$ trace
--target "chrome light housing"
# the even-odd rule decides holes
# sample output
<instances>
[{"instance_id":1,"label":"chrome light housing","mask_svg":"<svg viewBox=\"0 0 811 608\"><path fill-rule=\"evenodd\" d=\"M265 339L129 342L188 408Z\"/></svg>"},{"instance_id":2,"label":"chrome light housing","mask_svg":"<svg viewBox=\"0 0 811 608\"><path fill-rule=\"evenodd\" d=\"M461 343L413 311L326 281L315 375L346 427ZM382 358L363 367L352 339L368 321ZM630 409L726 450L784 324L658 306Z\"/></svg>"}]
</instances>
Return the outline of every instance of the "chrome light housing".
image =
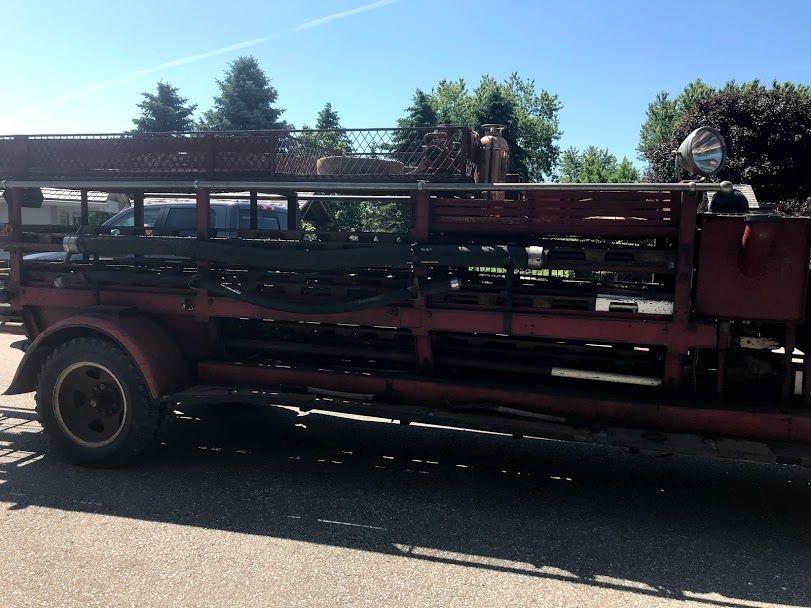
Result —
<instances>
[{"instance_id":1,"label":"chrome light housing","mask_svg":"<svg viewBox=\"0 0 811 608\"><path fill-rule=\"evenodd\" d=\"M687 136L678 149L678 155L679 165L688 172L708 177L714 175L723 167L726 157L726 145L724 139L718 131L709 127L699 127Z\"/></svg>"}]
</instances>

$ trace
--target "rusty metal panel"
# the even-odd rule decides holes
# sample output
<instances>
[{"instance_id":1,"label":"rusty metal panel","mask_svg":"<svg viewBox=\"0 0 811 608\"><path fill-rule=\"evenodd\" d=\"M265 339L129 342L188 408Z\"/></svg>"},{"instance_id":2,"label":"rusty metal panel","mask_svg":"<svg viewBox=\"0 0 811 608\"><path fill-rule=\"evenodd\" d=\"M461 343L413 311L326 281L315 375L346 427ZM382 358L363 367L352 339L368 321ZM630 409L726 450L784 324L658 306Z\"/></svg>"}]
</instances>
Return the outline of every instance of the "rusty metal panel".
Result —
<instances>
[{"instance_id":1,"label":"rusty metal panel","mask_svg":"<svg viewBox=\"0 0 811 608\"><path fill-rule=\"evenodd\" d=\"M677 230L679 195L669 192L611 192L603 191L581 192L561 189L560 191L529 191L516 200L467 199L439 198L432 201L432 229L437 232L487 234L524 234L645 237L674 236Z\"/></svg>"},{"instance_id":2,"label":"rusty metal panel","mask_svg":"<svg viewBox=\"0 0 811 608\"><path fill-rule=\"evenodd\" d=\"M701 218L695 311L699 316L723 319L741 319L771 321L798 322L803 320L809 268L809 237L811 233L811 218L771 216L715 215L705 214Z\"/></svg>"}]
</instances>

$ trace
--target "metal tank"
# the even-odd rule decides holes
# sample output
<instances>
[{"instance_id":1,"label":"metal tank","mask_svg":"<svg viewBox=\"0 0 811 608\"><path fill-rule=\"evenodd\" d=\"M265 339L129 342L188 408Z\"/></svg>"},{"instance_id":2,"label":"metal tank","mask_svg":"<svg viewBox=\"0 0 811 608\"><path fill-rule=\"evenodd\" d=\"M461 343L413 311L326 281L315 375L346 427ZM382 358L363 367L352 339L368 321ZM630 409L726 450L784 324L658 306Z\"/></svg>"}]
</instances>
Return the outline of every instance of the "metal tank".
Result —
<instances>
[{"instance_id":1,"label":"metal tank","mask_svg":"<svg viewBox=\"0 0 811 608\"><path fill-rule=\"evenodd\" d=\"M501 134L506 127L500 124L485 124L481 126L484 133L480 140L481 153L479 159L479 165L478 169L479 177L478 181L482 183L498 183L505 182L509 166L509 146L507 141Z\"/></svg>"}]
</instances>

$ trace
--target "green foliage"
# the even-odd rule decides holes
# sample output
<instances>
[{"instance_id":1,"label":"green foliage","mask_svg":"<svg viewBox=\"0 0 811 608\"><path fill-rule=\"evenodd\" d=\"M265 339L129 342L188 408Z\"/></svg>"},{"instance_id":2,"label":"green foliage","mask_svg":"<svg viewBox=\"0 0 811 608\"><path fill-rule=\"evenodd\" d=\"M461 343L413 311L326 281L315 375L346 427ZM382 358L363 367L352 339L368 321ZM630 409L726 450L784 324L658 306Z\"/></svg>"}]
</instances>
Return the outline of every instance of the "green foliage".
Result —
<instances>
[{"instance_id":1,"label":"green foliage","mask_svg":"<svg viewBox=\"0 0 811 608\"><path fill-rule=\"evenodd\" d=\"M537 91L534 80L524 80L514 73L501 82L485 74L476 88L471 93L465 80L441 80L430 93L417 90L405 117L398 121L398 126L433 126L439 122L464 126L477 130L485 123L503 124L507 127L503 135L510 145L512 171L520 173L526 180L539 181L550 176L560 153L557 143L560 137L558 115L561 105L557 97L544 90Z\"/></svg>"},{"instance_id":2,"label":"green foliage","mask_svg":"<svg viewBox=\"0 0 811 608\"><path fill-rule=\"evenodd\" d=\"M715 89L704 82L700 78L690 82L676 98L671 98L666 91L659 92L653 102L649 104L646 114L646 119L640 130L640 143L638 147L640 159L648 160L652 150L656 149L661 143L670 139L675 125L682 116L698 104L717 93Z\"/></svg>"},{"instance_id":3,"label":"green foliage","mask_svg":"<svg viewBox=\"0 0 811 608\"><path fill-rule=\"evenodd\" d=\"M431 102L434 107L439 122L443 123L466 126L477 129L479 125L475 125L474 112L474 102L464 79L461 78L455 81L441 80L430 95Z\"/></svg>"},{"instance_id":4,"label":"green foliage","mask_svg":"<svg viewBox=\"0 0 811 608\"><path fill-rule=\"evenodd\" d=\"M640 172L627 157L624 157L617 166L613 174L613 181L616 183L629 183L641 181L642 176Z\"/></svg>"},{"instance_id":5,"label":"green foliage","mask_svg":"<svg viewBox=\"0 0 811 608\"><path fill-rule=\"evenodd\" d=\"M677 109L677 101L670 98L668 92L660 91L654 101L649 104L646 113L646 118L640 130L640 141L638 148L640 159L649 160L652 151L664 141L669 140L676 122L679 116Z\"/></svg>"},{"instance_id":6,"label":"green foliage","mask_svg":"<svg viewBox=\"0 0 811 608\"><path fill-rule=\"evenodd\" d=\"M345 201L336 203L334 209L338 230L348 230L374 232L391 232L404 233L408 231L411 225L411 211L409 205L398 202Z\"/></svg>"},{"instance_id":7,"label":"green foliage","mask_svg":"<svg viewBox=\"0 0 811 608\"><path fill-rule=\"evenodd\" d=\"M739 85L732 82L713 94L702 98L679 116L669 136L647 151L646 158L649 163L647 177L652 181L668 181L673 179L673 151L692 130L705 125L718 129L725 139L728 149L726 166L718 173L718 178L752 185L760 198L767 202L785 202L800 201L811 194L811 172L807 171L811 163L811 87L789 83L774 83L768 87L756 81Z\"/></svg>"},{"instance_id":8,"label":"green foliage","mask_svg":"<svg viewBox=\"0 0 811 608\"><path fill-rule=\"evenodd\" d=\"M480 126L489 122L506 126L502 134L510 146L510 171L520 174L525 177L529 175L526 150L519 143L520 130L517 113L517 104L515 99L508 90L490 77L485 76L473 94L472 103L473 116L470 124Z\"/></svg>"},{"instance_id":9,"label":"green foliage","mask_svg":"<svg viewBox=\"0 0 811 608\"><path fill-rule=\"evenodd\" d=\"M343 231L358 231L365 230L365 216L364 207L365 203L354 201L333 201L331 203L336 221L337 229Z\"/></svg>"},{"instance_id":10,"label":"green foliage","mask_svg":"<svg viewBox=\"0 0 811 608\"><path fill-rule=\"evenodd\" d=\"M230 63L222 80L217 81L221 93L214 99L214 107L205 113L201 122L201 127L212 130L249 130L291 128L280 117L284 110L274 106L279 94L253 56L242 56Z\"/></svg>"},{"instance_id":11,"label":"green foliage","mask_svg":"<svg viewBox=\"0 0 811 608\"><path fill-rule=\"evenodd\" d=\"M135 126L134 132L160 132L187 131L192 129L194 124L192 116L198 106L188 103L188 99L180 96L178 92L178 88L164 82L157 82L156 93L142 92L143 100L136 106L140 109L141 115L132 120Z\"/></svg>"},{"instance_id":12,"label":"green foliage","mask_svg":"<svg viewBox=\"0 0 811 608\"><path fill-rule=\"evenodd\" d=\"M595 146L591 146L580 152L573 146L562 152L558 177L561 182L574 183L627 183L639 181L641 177L640 173L628 158L624 158L619 163L616 157L606 149L601 149Z\"/></svg>"},{"instance_id":13,"label":"green foliage","mask_svg":"<svg viewBox=\"0 0 811 608\"><path fill-rule=\"evenodd\" d=\"M516 104L516 113L518 124L516 139L524 155L523 162L526 167L525 177L536 181L540 181L551 175L560 153L559 147L556 142L560 139L561 133L559 125L558 114L562 106L557 97L545 90L536 91L535 80L522 80L515 72L509 76L504 85L510 92Z\"/></svg>"},{"instance_id":14,"label":"green foliage","mask_svg":"<svg viewBox=\"0 0 811 608\"><path fill-rule=\"evenodd\" d=\"M88 211L88 225L93 228L99 227L106 221L115 215L115 213L102 211Z\"/></svg>"},{"instance_id":15,"label":"green foliage","mask_svg":"<svg viewBox=\"0 0 811 608\"><path fill-rule=\"evenodd\" d=\"M578 182L581 172L581 154L576 147L570 147L561 152L557 177L559 181L567 183Z\"/></svg>"}]
</instances>

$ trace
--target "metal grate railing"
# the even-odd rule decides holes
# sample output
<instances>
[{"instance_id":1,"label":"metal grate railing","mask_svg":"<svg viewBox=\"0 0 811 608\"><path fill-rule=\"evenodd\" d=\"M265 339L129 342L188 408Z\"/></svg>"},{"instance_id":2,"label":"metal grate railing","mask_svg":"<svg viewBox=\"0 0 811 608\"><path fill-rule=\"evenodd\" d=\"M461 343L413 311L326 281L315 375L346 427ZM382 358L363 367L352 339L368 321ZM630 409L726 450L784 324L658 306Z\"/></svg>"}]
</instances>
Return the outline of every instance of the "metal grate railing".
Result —
<instances>
[{"instance_id":1,"label":"metal grate railing","mask_svg":"<svg viewBox=\"0 0 811 608\"><path fill-rule=\"evenodd\" d=\"M0 137L0 179L50 179L59 178L82 179L143 179L156 178L247 179L324 180L412 181L473 181L475 169L476 140L472 131L463 127L441 126L436 128L307 130L79 135L41 135Z\"/></svg>"}]
</instances>

